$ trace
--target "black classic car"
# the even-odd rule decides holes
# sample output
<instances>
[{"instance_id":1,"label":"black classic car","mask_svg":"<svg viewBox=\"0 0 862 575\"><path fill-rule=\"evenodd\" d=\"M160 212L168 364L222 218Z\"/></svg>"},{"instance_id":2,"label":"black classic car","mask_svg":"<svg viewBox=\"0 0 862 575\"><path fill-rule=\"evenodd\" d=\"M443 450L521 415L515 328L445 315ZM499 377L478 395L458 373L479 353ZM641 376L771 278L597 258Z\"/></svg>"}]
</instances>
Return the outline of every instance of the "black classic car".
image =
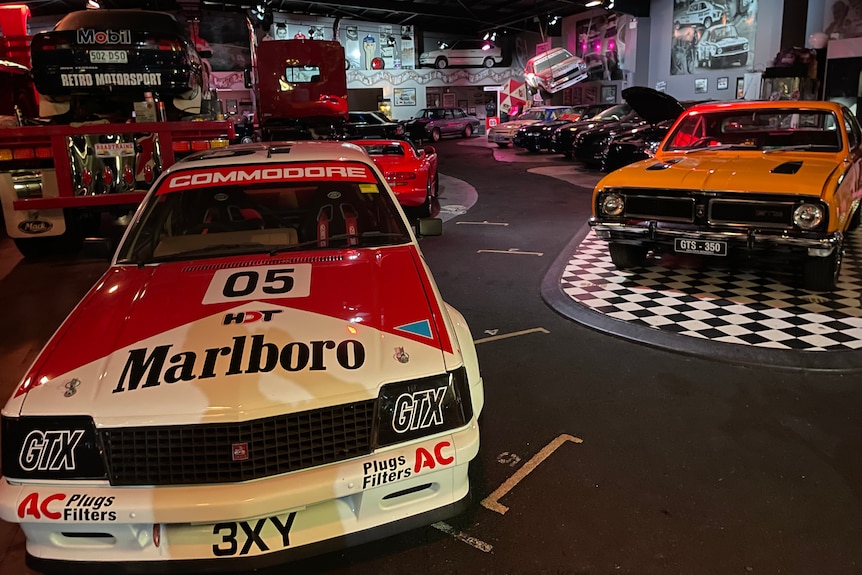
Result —
<instances>
[{"instance_id":1,"label":"black classic car","mask_svg":"<svg viewBox=\"0 0 862 575\"><path fill-rule=\"evenodd\" d=\"M631 129L619 132L610 139L606 146L606 150L602 159L601 169L607 173L640 160L652 157L659 145L678 116L688 107L704 102L703 100L695 101L678 101L668 94L644 87L632 87L623 91L623 97L647 122Z\"/></svg>"},{"instance_id":2,"label":"black classic car","mask_svg":"<svg viewBox=\"0 0 862 575\"><path fill-rule=\"evenodd\" d=\"M541 121L523 125L517 130L513 138L513 144L517 147L521 147L533 152L539 152L544 149L550 149L550 143L551 137L556 129L561 126L570 124L574 122L589 119L609 106L604 104L595 104L593 105L581 105L572 107L572 112L554 119Z\"/></svg>"},{"instance_id":3,"label":"black classic car","mask_svg":"<svg viewBox=\"0 0 862 575\"><path fill-rule=\"evenodd\" d=\"M552 134L549 147L551 151L562 154L569 159L573 157L575 141L577 134L584 130L588 130L594 128L604 122L618 122L620 119L635 114L628 104L616 104L600 112L591 118L585 120L581 120L568 124L556 128Z\"/></svg>"},{"instance_id":4,"label":"black classic car","mask_svg":"<svg viewBox=\"0 0 862 575\"><path fill-rule=\"evenodd\" d=\"M404 134L404 126L400 123L394 122L381 112L377 111L350 111L348 115L348 123L345 124L345 129L348 135L351 136L390 138Z\"/></svg>"},{"instance_id":5,"label":"black classic car","mask_svg":"<svg viewBox=\"0 0 862 575\"><path fill-rule=\"evenodd\" d=\"M594 127L580 130L575 136L572 155L575 159L579 160L588 167L597 167L602 164L608 142L617 135L628 130L634 129L647 123L633 108L629 113L622 116L617 120L608 120L598 123Z\"/></svg>"}]
</instances>

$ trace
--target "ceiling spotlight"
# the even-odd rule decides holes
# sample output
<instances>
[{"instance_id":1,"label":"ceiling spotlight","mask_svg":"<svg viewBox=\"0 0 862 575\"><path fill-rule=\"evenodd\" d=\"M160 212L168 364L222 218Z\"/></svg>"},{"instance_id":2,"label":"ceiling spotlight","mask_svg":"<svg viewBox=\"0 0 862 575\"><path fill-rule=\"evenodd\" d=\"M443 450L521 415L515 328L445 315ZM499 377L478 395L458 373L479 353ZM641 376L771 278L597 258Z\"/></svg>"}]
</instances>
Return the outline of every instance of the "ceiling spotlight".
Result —
<instances>
[{"instance_id":1,"label":"ceiling spotlight","mask_svg":"<svg viewBox=\"0 0 862 575\"><path fill-rule=\"evenodd\" d=\"M483 40L489 40L490 34L491 33L486 32L483 38Z\"/></svg>"},{"instance_id":2,"label":"ceiling spotlight","mask_svg":"<svg viewBox=\"0 0 862 575\"><path fill-rule=\"evenodd\" d=\"M98 0L88 0L86 6L87 9L99 9L102 7L101 6Z\"/></svg>"},{"instance_id":3,"label":"ceiling spotlight","mask_svg":"<svg viewBox=\"0 0 862 575\"><path fill-rule=\"evenodd\" d=\"M584 5L588 8L598 6L602 4L602 0L591 0Z\"/></svg>"}]
</instances>

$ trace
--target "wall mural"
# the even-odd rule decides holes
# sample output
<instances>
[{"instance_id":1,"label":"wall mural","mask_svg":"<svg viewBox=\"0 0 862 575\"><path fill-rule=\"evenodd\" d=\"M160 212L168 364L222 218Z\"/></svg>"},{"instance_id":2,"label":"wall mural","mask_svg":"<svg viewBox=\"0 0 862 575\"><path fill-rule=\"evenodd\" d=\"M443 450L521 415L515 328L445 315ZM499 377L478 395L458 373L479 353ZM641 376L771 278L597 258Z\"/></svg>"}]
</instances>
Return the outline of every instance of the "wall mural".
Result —
<instances>
[{"instance_id":1,"label":"wall mural","mask_svg":"<svg viewBox=\"0 0 862 575\"><path fill-rule=\"evenodd\" d=\"M674 0L673 31L671 57L671 75L693 74L712 69L735 69L741 72L752 69L756 26L757 0L696 0L684 1Z\"/></svg>"},{"instance_id":2,"label":"wall mural","mask_svg":"<svg viewBox=\"0 0 862 575\"><path fill-rule=\"evenodd\" d=\"M823 30L829 38L837 38L835 39L858 37L862 36L862 0L830 0L825 7L824 23L827 27Z\"/></svg>"}]
</instances>

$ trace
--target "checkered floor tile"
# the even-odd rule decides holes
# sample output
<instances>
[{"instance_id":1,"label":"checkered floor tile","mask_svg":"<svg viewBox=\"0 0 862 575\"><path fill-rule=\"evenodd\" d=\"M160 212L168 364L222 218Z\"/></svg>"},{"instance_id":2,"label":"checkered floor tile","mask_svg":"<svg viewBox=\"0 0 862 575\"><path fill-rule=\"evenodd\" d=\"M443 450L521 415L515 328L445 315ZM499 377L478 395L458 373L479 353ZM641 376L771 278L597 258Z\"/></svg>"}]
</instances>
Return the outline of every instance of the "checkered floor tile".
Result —
<instances>
[{"instance_id":1,"label":"checkered floor tile","mask_svg":"<svg viewBox=\"0 0 862 575\"><path fill-rule=\"evenodd\" d=\"M702 260L693 256L687 259L669 255L648 261L649 268L618 271L611 261L606 244L590 231L568 262L561 279L563 291L576 302L594 311L616 319L684 336L750 346L807 351L855 350L862 348L862 231L855 232L849 237L837 289L832 292L811 292L794 287L793 277L758 269L718 269L712 261L698 265Z\"/></svg>"}]
</instances>

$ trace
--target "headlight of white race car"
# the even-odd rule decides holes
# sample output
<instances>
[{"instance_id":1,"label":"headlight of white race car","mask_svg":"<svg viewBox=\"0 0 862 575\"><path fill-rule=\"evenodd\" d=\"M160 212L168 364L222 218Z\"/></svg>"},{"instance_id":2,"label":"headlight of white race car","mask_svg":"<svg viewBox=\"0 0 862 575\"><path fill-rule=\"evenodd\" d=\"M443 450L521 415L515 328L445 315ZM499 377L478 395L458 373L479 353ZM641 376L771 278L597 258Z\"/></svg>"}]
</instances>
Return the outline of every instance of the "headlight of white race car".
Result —
<instances>
[{"instance_id":1,"label":"headlight of white race car","mask_svg":"<svg viewBox=\"0 0 862 575\"><path fill-rule=\"evenodd\" d=\"M411 381L388 384L381 389L377 439L379 447L400 443L431 434L458 428L464 426L472 419L473 413L466 373L464 367L447 374L429 377Z\"/></svg>"}]
</instances>

